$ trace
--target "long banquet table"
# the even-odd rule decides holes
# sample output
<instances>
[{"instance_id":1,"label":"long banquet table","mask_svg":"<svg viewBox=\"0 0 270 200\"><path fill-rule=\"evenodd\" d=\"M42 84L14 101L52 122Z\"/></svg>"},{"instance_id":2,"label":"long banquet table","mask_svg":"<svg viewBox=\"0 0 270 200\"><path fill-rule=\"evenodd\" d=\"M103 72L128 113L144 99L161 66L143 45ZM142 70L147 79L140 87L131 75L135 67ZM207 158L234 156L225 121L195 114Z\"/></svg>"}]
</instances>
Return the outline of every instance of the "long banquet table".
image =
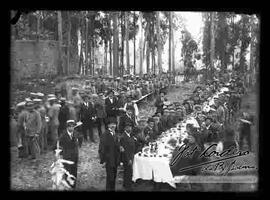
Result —
<instances>
[{"instance_id":1,"label":"long banquet table","mask_svg":"<svg viewBox=\"0 0 270 200\"><path fill-rule=\"evenodd\" d=\"M180 137L182 142L188 135L186 131L186 124L192 123L195 127L199 128L199 124L194 117L194 113L189 114L182 122L178 123L176 127L170 129L163 133L156 141L158 148L157 152L154 154L149 153L150 145L143 148L142 152L137 153L134 157L133 166L133 175L132 179L134 182L138 179L149 180L154 180L155 182L166 183L175 188L176 187L175 183L177 182L175 177L174 177L170 168L170 162L172 155L173 149L167 145L168 141L173 138L177 141L176 146L180 146L184 143L179 143ZM203 108L207 113L210 109L210 107L213 103L213 99L218 96L222 93L228 89L223 88L215 94L205 102L203 104Z\"/></svg>"}]
</instances>

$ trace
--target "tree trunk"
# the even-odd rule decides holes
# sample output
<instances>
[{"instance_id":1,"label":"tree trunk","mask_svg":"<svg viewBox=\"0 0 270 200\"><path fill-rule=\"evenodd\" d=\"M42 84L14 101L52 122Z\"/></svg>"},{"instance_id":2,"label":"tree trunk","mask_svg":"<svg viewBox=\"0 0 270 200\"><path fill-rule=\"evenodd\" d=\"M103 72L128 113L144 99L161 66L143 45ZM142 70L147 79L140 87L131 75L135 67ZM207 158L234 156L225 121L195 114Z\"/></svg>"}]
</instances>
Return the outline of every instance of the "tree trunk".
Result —
<instances>
[{"instance_id":1,"label":"tree trunk","mask_svg":"<svg viewBox=\"0 0 270 200\"><path fill-rule=\"evenodd\" d=\"M83 43L82 30L82 26L83 26L81 22L80 24L81 26L79 27L81 27L79 31L80 31L80 39L81 43L80 48L79 63L78 72L76 73L80 75L82 71L82 67L83 57L82 50L83 52Z\"/></svg>"},{"instance_id":2,"label":"tree trunk","mask_svg":"<svg viewBox=\"0 0 270 200\"><path fill-rule=\"evenodd\" d=\"M149 28L149 23L148 21L145 29L145 35L143 49L143 61L144 59L145 55L144 57L145 53L146 43L148 42Z\"/></svg>"},{"instance_id":3,"label":"tree trunk","mask_svg":"<svg viewBox=\"0 0 270 200\"><path fill-rule=\"evenodd\" d=\"M213 12L211 12L211 33L210 31L211 39L210 51L210 55L211 71L210 69L211 73L211 78L213 78L214 63L215 57L215 13Z\"/></svg>"},{"instance_id":4,"label":"tree trunk","mask_svg":"<svg viewBox=\"0 0 270 200\"><path fill-rule=\"evenodd\" d=\"M256 74L252 73L255 71L254 58L255 52L254 54L255 49L254 44L255 36L254 32L255 28L255 24L253 18L253 17L252 15L251 22L251 36L250 51L250 60L249 73L250 77L249 81L249 86L251 86L252 82L251 80L254 80L254 77L252 77Z\"/></svg>"},{"instance_id":5,"label":"tree trunk","mask_svg":"<svg viewBox=\"0 0 270 200\"><path fill-rule=\"evenodd\" d=\"M104 44L104 53L105 51L104 58L104 64L103 71L103 75L107 75L107 55L108 51L107 53L108 44L107 46L107 41L105 41Z\"/></svg>"},{"instance_id":6,"label":"tree trunk","mask_svg":"<svg viewBox=\"0 0 270 200\"><path fill-rule=\"evenodd\" d=\"M147 69L147 74L151 73L150 72L150 48L149 41L147 41L147 45L146 49L147 47L146 52L146 60L147 62L146 61Z\"/></svg>"},{"instance_id":7,"label":"tree trunk","mask_svg":"<svg viewBox=\"0 0 270 200\"><path fill-rule=\"evenodd\" d=\"M142 13L141 11L139 16L140 22L140 27L141 25L140 29L141 27L140 32L140 63L139 70L140 68L139 72L141 77L143 73L143 35L142 20Z\"/></svg>"},{"instance_id":8,"label":"tree trunk","mask_svg":"<svg viewBox=\"0 0 270 200\"><path fill-rule=\"evenodd\" d=\"M172 24L171 31L171 37L172 43L171 41L172 45L172 58L171 56L172 60L172 70L174 75L175 73L175 51L174 36L174 27L173 25L175 24ZM173 22L174 14L175 13L171 13L172 16L171 17Z\"/></svg>"},{"instance_id":9,"label":"tree trunk","mask_svg":"<svg viewBox=\"0 0 270 200\"><path fill-rule=\"evenodd\" d=\"M172 24L171 26L172 20L172 16L171 12L167 12L169 13L169 54L168 61L169 69L169 73L170 73L172 72L171 59L172 56L171 55L172 50L171 46L172 40L171 42L172 38L172 30L171 32L172 26L171 28Z\"/></svg>"},{"instance_id":10,"label":"tree trunk","mask_svg":"<svg viewBox=\"0 0 270 200\"><path fill-rule=\"evenodd\" d=\"M156 12L157 18L157 25L156 29L157 33L157 38L158 54L158 68L160 75L162 72L162 65L161 50L161 46L160 31L160 22L159 13L158 11Z\"/></svg>"},{"instance_id":11,"label":"tree trunk","mask_svg":"<svg viewBox=\"0 0 270 200\"><path fill-rule=\"evenodd\" d=\"M89 22L87 17L86 16L85 23L86 24L85 31L85 67L83 75L87 75L88 73L89 62L88 61L89 58L88 53L89 42L88 37L88 30Z\"/></svg>"},{"instance_id":12,"label":"tree trunk","mask_svg":"<svg viewBox=\"0 0 270 200\"><path fill-rule=\"evenodd\" d=\"M67 52L67 64L66 75L68 75L70 71L70 52L71 36L71 23L70 14L68 10L67 14L68 24L68 37Z\"/></svg>"},{"instance_id":13,"label":"tree trunk","mask_svg":"<svg viewBox=\"0 0 270 200\"><path fill-rule=\"evenodd\" d=\"M91 64L91 69L90 67L91 71L91 74L94 75L95 75L95 42L93 39L92 44L92 50L91 59L92 63Z\"/></svg>"},{"instance_id":14,"label":"tree trunk","mask_svg":"<svg viewBox=\"0 0 270 200\"><path fill-rule=\"evenodd\" d=\"M112 38L110 38L109 42L109 46L110 60L110 75L112 76L113 75L113 71L112 58Z\"/></svg>"},{"instance_id":15,"label":"tree trunk","mask_svg":"<svg viewBox=\"0 0 270 200\"><path fill-rule=\"evenodd\" d=\"M134 34L134 67L133 65L134 71L134 76L136 72L136 34ZM134 22L134 30L136 26L135 15L135 10L134 12L134 17L133 20L134 18L133 24Z\"/></svg>"},{"instance_id":16,"label":"tree trunk","mask_svg":"<svg viewBox=\"0 0 270 200\"><path fill-rule=\"evenodd\" d=\"M58 68L57 75L61 75L59 76L63 75L62 59L62 43L63 39L62 32L62 20L61 11L57 11L58 21L58 43L59 43L58 45L59 49L57 50L59 50L58 54L59 52L58 64Z\"/></svg>"},{"instance_id":17,"label":"tree trunk","mask_svg":"<svg viewBox=\"0 0 270 200\"><path fill-rule=\"evenodd\" d=\"M38 13L37 20L37 31L36 35L37 41L39 41L40 31L40 16ZM41 12L41 11L40 10L40 12Z\"/></svg>"},{"instance_id":18,"label":"tree trunk","mask_svg":"<svg viewBox=\"0 0 270 200\"><path fill-rule=\"evenodd\" d=\"M232 65L232 69L236 68L235 67L234 64L234 60L235 54L234 56L235 52L235 46L233 43L233 54ZM234 16L232 16L232 34L234 37L234 27L235 29L234 24Z\"/></svg>"},{"instance_id":19,"label":"tree trunk","mask_svg":"<svg viewBox=\"0 0 270 200\"><path fill-rule=\"evenodd\" d=\"M118 14L116 11L113 15L113 76L116 77L118 76L119 64L119 40L118 23Z\"/></svg>"},{"instance_id":20,"label":"tree trunk","mask_svg":"<svg viewBox=\"0 0 270 200\"><path fill-rule=\"evenodd\" d=\"M122 11L121 14L121 54L120 69L120 75L122 76L124 72L124 43L125 39L124 28L125 28L124 23L124 16Z\"/></svg>"},{"instance_id":21,"label":"tree trunk","mask_svg":"<svg viewBox=\"0 0 270 200\"><path fill-rule=\"evenodd\" d=\"M127 73L130 74L130 67L129 52L129 19L128 12L125 12L125 28L126 32L125 37L126 35L125 41L126 39L126 59Z\"/></svg>"}]
</instances>

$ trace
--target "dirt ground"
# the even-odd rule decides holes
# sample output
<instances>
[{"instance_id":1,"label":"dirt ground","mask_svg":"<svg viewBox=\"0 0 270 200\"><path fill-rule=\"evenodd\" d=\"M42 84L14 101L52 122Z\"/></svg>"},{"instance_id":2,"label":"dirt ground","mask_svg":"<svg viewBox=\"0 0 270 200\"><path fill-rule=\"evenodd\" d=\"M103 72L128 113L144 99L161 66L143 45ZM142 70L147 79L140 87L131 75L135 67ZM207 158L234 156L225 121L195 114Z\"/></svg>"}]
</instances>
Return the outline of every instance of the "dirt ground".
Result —
<instances>
[{"instance_id":1,"label":"dirt ground","mask_svg":"<svg viewBox=\"0 0 270 200\"><path fill-rule=\"evenodd\" d=\"M12 147L11 150L11 159L10 166L11 174L10 173L11 182L10 188L13 190L51 190L52 184L51 177L49 170L54 158L53 152L48 152L40 156L38 160L34 162L29 160L23 160L18 158L18 153L16 148ZM105 190L106 175L104 166L99 163L98 151L99 141L97 131L94 130L97 143L83 143L83 144L79 151L79 158L77 184L76 190L83 191L101 191ZM168 101L179 101L181 102L192 92L196 85L191 83L187 83L178 88L172 89L167 95ZM140 114L144 116L151 116L156 111L153 107L153 103L148 103L140 108ZM153 191L153 184L148 181L144 181L136 186L133 190L137 191ZM200 190L207 191L216 190L217 192L219 187L212 184L202 186L197 184L192 184L192 191ZM251 108L254 113L256 108L255 105L257 101L255 92L252 92L244 99L243 104L248 103L252 104ZM122 191L123 173L121 166L118 170L116 186L116 191ZM190 187L186 184L178 184L176 191L190 191ZM238 186L238 190L249 191L255 186L243 184ZM254 139L258 137L258 132L254 128ZM171 189L164 186L166 187L160 189L166 191ZM257 145L257 142L253 143Z\"/></svg>"}]
</instances>

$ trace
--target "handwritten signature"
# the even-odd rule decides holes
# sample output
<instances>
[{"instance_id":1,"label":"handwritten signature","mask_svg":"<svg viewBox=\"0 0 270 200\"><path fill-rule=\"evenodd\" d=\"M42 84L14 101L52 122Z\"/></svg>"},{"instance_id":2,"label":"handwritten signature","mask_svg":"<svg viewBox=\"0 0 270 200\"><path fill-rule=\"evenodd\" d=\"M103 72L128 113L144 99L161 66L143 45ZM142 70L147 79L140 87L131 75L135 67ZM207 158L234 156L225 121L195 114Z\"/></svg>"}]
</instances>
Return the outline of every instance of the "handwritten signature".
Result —
<instances>
[{"instance_id":1,"label":"handwritten signature","mask_svg":"<svg viewBox=\"0 0 270 200\"><path fill-rule=\"evenodd\" d=\"M201 152L200 154L199 154L197 159L207 158L209 161L198 163L200 164L192 165L180 169L179 172L185 171L196 168L203 167L201 171L213 171L218 172L224 175L228 174L228 172L237 170L252 169L256 169L256 167L255 166L243 165L236 165L236 160L234 159L233 161L229 162L224 162L227 160L231 160L231 159L249 155L249 151L241 151L232 146L232 147L228 148L221 152L219 152L214 149L213 148L217 146L217 144L213 144L211 145L202 152L201 151L201 148L196 145L192 146L192 147L185 144L183 144L177 151L176 155L173 158L170 163L170 167L174 167L177 162L182 158L192 158L195 154L195 152ZM202 166L207 166L205 167Z\"/></svg>"}]
</instances>

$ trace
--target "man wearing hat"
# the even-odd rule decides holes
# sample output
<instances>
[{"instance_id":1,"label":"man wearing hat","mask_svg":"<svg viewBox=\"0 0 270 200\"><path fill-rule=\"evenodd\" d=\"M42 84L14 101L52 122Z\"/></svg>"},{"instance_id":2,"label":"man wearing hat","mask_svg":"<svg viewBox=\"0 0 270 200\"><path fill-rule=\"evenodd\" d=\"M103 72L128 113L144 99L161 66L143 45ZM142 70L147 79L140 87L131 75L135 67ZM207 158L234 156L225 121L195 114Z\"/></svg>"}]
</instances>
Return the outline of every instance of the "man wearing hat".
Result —
<instances>
[{"instance_id":1,"label":"man wearing hat","mask_svg":"<svg viewBox=\"0 0 270 200\"><path fill-rule=\"evenodd\" d=\"M132 167L135 151L135 142L134 138L132 134L132 128L133 124L131 123L125 123L124 131L120 140L120 143L123 148L122 156L122 160L124 169L124 175L123 179L124 179L123 183L123 187L128 191L132 190Z\"/></svg>"},{"instance_id":2,"label":"man wearing hat","mask_svg":"<svg viewBox=\"0 0 270 200\"><path fill-rule=\"evenodd\" d=\"M42 104L42 100L40 99L34 99L33 101L35 104L35 109L39 112L41 119L42 126L41 129L39 136L39 137L40 153L44 153L47 148L47 123L45 118L46 114L46 109L44 105Z\"/></svg>"},{"instance_id":3,"label":"man wearing hat","mask_svg":"<svg viewBox=\"0 0 270 200\"><path fill-rule=\"evenodd\" d=\"M58 131L59 137L62 133L62 132L66 130L66 123L68 119L70 119L69 113L69 109L66 103L66 99L62 97L60 100L60 104L61 106L59 112L58 118L59 120L59 124Z\"/></svg>"},{"instance_id":4,"label":"man wearing hat","mask_svg":"<svg viewBox=\"0 0 270 200\"><path fill-rule=\"evenodd\" d=\"M88 136L91 141L95 143L93 129L94 123L96 119L96 111L94 105L94 104L90 99L88 95L84 95L83 98L84 102L81 105L80 113L79 114L79 118L82 122L82 133L85 141L88 141ZM89 132L87 135L87 131Z\"/></svg>"},{"instance_id":5,"label":"man wearing hat","mask_svg":"<svg viewBox=\"0 0 270 200\"><path fill-rule=\"evenodd\" d=\"M130 124L131 124L131 125L133 129L136 125L137 124L136 121L135 117L133 113L133 107L131 106L127 106L126 111L124 115L120 117L119 124L119 133L121 133L121 135L124 131L124 129L127 123Z\"/></svg>"},{"instance_id":6,"label":"man wearing hat","mask_svg":"<svg viewBox=\"0 0 270 200\"><path fill-rule=\"evenodd\" d=\"M124 109L126 110L128 106L131 106L132 108L132 112L136 119L137 119L137 118L139 114L139 110L137 105L138 104L133 101L132 102L132 97L130 94L128 97L127 95L127 100L125 104L124 105Z\"/></svg>"},{"instance_id":7,"label":"man wearing hat","mask_svg":"<svg viewBox=\"0 0 270 200\"><path fill-rule=\"evenodd\" d=\"M26 141L25 137L24 120L26 117L27 111L25 107L26 106L26 102L24 101L25 102L21 102L16 105L17 110L18 114L17 121L17 136L18 144L19 158L23 158L27 156L26 153L25 148L26 150L26 145L25 141Z\"/></svg>"},{"instance_id":8,"label":"man wearing hat","mask_svg":"<svg viewBox=\"0 0 270 200\"><path fill-rule=\"evenodd\" d=\"M59 119L58 120L59 112L60 108L59 107L57 104L57 99L54 97L52 97L47 100L50 102L50 107L48 111L49 123L51 137L52 145L53 150L56 146L56 143L58 139L59 135L58 136Z\"/></svg>"},{"instance_id":9,"label":"man wearing hat","mask_svg":"<svg viewBox=\"0 0 270 200\"><path fill-rule=\"evenodd\" d=\"M39 156L40 152L40 149L37 138L40 134L42 126L41 119L40 115L38 111L34 109L35 107L34 103L32 102L28 102L26 105L27 111L24 116L23 122L22 125L24 126L25 138L26 149L26 154L27 156L29 151L30 153L31 159L35 159Z\"/></svg>"},{"instance_id":10,"label":"man wearing hat","mask_svg":"<svg viewBox=\"0 0 270 200\"><path fill-rule=\"evenodd\" d=\"M161 91L155 102L155 107L157 108L156 111L156 112L160 112L163 116L163 110L164 100L164 96L165 96L164 92Z\"/></svg>"},{"instance_id":11,"label":"man wearing hat","mask_svg":"<svg viewBox=\"0 0 270 200\"><path fill-rule=\"evenodd\" d=\"M117 98L113 96L115 95L114 94L113 90L109 90L108 92L108 96L105 100L105 108L107 115L107 121L110 118L114 118L116 119L118 112L117 102ZM106 122L106 126L108 123L109 122Z\"/></svg>"},{"instance_id":12,"label":"man wearing hat","mask_svg":"<svg viewBox=\"0 0 270 200\"><path fill-rule=\"evenodd\" d=\"M98 95L93 95L93 99L94 105L96 112L96 118L97 116L96 121L98 130L99 138L101 137L102 131L102 124L105 124L106 113L105 108L105 103L103 98L103 94L101 93Z\"/></svg>"},{"instance_id":13,"label":"man wearing hat","mask_svg":"<svg viewBox=\"0 0 270 200\"><path fill-rule=\"evenodd\" d=\"M115 189L115 184L117 172L117 167L119 166L120 162L120 140L115 130L116 130L116 126L117 122L115 118L109 118L108 122L108 127L105 132L105 133L101 135L101 138L99 146L99 150L100 162L101 164L105 163L106 171L106 190L109 191L114 191Z\"/></svg>"},{"instance_id":14,"label":"man wearing hat","mask_svg":"<svg viewBox=\"0 0 270 200\"><path fill-rule=\"evenodd\" d=\"M73 185L69 185L73 188L77 187L76 186L77 172L77 168L79 155L78 144L78 140L75 135L74 132L75 121L73 120L67 120L66 125L66 129L60 137L59 139L59 143L60 147L62 150L61 155L62 155L64 160L66 160L74 162L75 163L71 164L64 163L64 168L71 174L76 178Z\"/></svg>"},{"instance_id":15,"label":"man wearing hat","mask_svg":"<svg viewBox=\"0 0 270 200\"><path fill-rule=\"evenodd\" d=\"M158 133L155 132L154 129L155 122L153 118L149 118L147 122L147 125L145 129L144 128L144 132L145 142L148 143L149 143L149 142L154 140L158 134Z\"/></svg>"}]
</instances>

